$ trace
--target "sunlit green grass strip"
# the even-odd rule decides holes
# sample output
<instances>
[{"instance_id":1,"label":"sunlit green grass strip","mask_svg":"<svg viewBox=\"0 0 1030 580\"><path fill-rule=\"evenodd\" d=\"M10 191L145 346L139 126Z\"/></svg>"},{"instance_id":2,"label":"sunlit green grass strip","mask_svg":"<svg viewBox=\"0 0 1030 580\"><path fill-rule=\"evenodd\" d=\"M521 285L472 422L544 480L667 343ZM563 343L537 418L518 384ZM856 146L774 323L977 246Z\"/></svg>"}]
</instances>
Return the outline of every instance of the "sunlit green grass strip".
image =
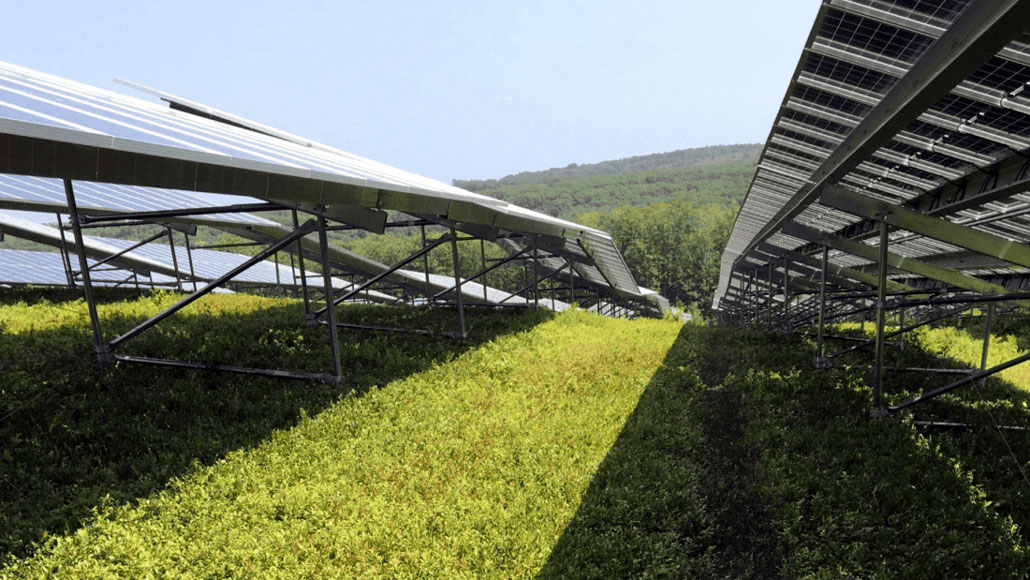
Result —
<instances>
[{"instance_id":1,"label":"sunlit green grass strip","mask_svg":"<svg viewBox=\"0 0 1030 580\"><path fill-rule=\"evenodd\" d=\"M982 338L983 326L975 323L969 330L952 326L924 326L907 333L905 337L912 345L930 354L951 359L969 366L967 368L979 368L981 361L983 342ZM987 367L995 366L1025 354L1025 350L1019 348L1017 337L1004 331L1000 332L991 332L988 352ZM1025 391L1030 392L1030 364L1021 364L998 373L998 377ZM853 332L859 329L861 325L853 322L838 324L837 328ZM867 324L865 332L870 337L875 336L875 327ZM1016 327L1020 332L1026 329Z\"/></svg>"},{"instance_id":2,"label":"sunlit green grass strip","mask_svg":"<svg viewBox=\"0 0 1030 580\"><path fill-rule=\"evenodd\" d=\"M71 536L55 539L34 559L14 563L0 578L41 577L56 571L58 577L226 577L497 578L530 577L540 569L577 507L594 473L681 328L668 321L622 321L572 311L521 335L505 337L429 370L341 402L289 431L278 432L256 449L236 452L133 507L102 507L91 523Z\"/></svg>"}]
</instances>

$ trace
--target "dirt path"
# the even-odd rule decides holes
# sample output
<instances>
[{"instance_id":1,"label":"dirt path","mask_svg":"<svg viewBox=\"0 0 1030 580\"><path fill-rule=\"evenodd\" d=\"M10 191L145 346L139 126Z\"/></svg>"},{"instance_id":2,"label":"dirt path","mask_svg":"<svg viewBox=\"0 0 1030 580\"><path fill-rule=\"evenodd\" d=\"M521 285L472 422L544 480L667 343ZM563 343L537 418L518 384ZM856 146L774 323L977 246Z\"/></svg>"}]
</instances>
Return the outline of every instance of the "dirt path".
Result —
<instances>
[{"instance_id":1,"label":"dirt path","mask_svg":"<svg viewBox=\"0 0 1030 580\"><path fill-rule=\"evenodd\" d=\"M755 467L758 460L758 452L745 441L745 424L741 412L741 393L721 386L730 368L731 361L715 356L716 353L727 354L716 343L711 344L702 363L701 376L708 389L705 394L705 414L704 431L708 444L708 476L705 487L708 509L715 522L716 569L720 578L778 578L782 560L771 531L768 505L764 504L756 489ZM718 341L718 333L709 333L710 340Z\"/></svg>"}]
</instances>

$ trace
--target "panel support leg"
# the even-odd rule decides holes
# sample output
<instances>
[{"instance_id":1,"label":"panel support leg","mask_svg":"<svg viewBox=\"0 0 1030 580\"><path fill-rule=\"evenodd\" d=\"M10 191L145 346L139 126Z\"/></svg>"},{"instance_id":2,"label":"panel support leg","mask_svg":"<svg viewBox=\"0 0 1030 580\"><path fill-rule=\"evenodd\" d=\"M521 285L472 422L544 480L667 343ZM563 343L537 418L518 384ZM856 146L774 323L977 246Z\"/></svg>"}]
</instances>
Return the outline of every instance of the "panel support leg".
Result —
<instances>
[{"instance_id":1,"label":"panel support leg","mask_svg":"<svg viewBox=\"0 0 1030 580\"><path fill-rule=\"evenodd\" d=\"M984 330L980 371L986 370L989 351L990 336L992 320L995 308L995 303L991 302L988 305L984 323ZM986 377L981 381L980 386L984 385L986 381Z\"/></svg>"},{"instance_id":2,"label":"panel support leg","mask_svg":"<svg viewBox=\"0 0 1030 580\"><path fill-rule=\"evenodd\" d=\"M326 230L326 220L324 216L318 215L318 229L320 253L322 264L324 289L328 322L327 326L329 334L330 346L332 360L333 376L337 383L342 383L342 373L340 357L340 351L336 313L336 305L334 299L332 283L331 268L328 251L328 240Z\"/></svg>"},{"instance_id":3,"label":"panel support leg","mask_svg":"<svg viewBox=\"0 0 1030 580\"><path fill-rule=\"evenodd\" d=\"M172 229L166 226L166 230L173 268L175 272L176 282L176 289L180 292L184 292L175 248L173 233Z\"/></svg>"},{"instance_id":4,"label":"panel support leg","mask_svg":"<svg viewBox=\"0 0 1030 580\"><path fill-rule=\"evenodd\" d=\"M487 268L486 264L485 247L485 240L480 238L481 260L481 271L483 271L481 283L483 287L483 298L484 302L489 302L487 288L488 280L486 276L486 272Z\"/></svg>"},{"instance_id":5,"label":"panel support leg","mask_svg":"<svg viewBox=\"0 0 1030 580\"><path fill-rule=\"evenodd\" d=\"M65 231L62 222L61 214L56 214L57 223L61 238L61 243L60 248L62 259L62 263L64 267L69 287L74 288L76 284L74 280L73 269L71 265L70 257L67 246Z\"/></svg>"},{"instance_id":6,"label":"panel support leg","mask_svg":"<svg viewBox=\"0 0 1030 580\"><path fill-rule=\"evenodd\" d=\"M825 369L829 368L829 361L824 355L824 331L826 300L826 282L828 259L828 247L824 246L822 254L819 300L818 325L817 328L817 348L814 365L816 369Z\"/></svg>"},{"instance_id":7,"label":"panel support leg","mask_svg":"<svg viewBox=\"0 0 1030 580\"><path fill-rule=\"evenodd\" d=\"M434 300L434 298L431 290L428 253L423 255L423 265L425 281L425 295L427 300L427 304L431 304ZM422 246L423 250L427 245L427 240L425 226L420 226Z\"/></svg>"},{"instance_id":8,"label":"panel support leg","mask_svg":"<svg viewBox=\"0 0 1030 580\"><path fill-rule=\"evenodd\" d=\"M768 307L769 315L767 319L769 320L769 328L771 331L775 324L774 303L773 298L774 294L773 285L773 265L771 261L769 261L767 269Z\"/></svg>"},{"instance_id":9,"label":"panel support leg","mask_svg":"<svg viewBox=\"0 0 1030 580\"><path fill-rule=\"evenodd\" d=\"M298 258L298 263L300 271L300 277L305 313L305 318L309 326L312 322L310 301L306 276L306 270L302 238L298 238L296 250ZM292 210L292 220L295 231L300 228L297 210Z\"/></svg>"},{"instance_id":10,"label":"panel support leg","mask_svg":"<svg viewBox=\"0 0 1030 580\"><path fill-rule=\"evenodd\" d=\"M789 260L787 256L783 256L784 282L783 280L784 296L783 321L783 332L786 334L790 334L793 329L791 325L789 313L791 300L789 282Z\"/></svg>"},{"instance_id":11,"label":"panel support leg","mask_svg":"<svg viewBox=\"0 0 1030 580\"><path fill-rule=\"evenodd\" d=\"M106 366L114 362L110 345L104 341L101 328L91 281L91 277L82 234L72 181L65 178L64 183L68 208L76 245L83 287L87 303L94 343L94 361L99 366Z\"/></svg>"},{"instance_id":12,"label":"panel support leg","mask_svg":"<svg viewBox=\"0 0 1030 580\"><path fill-rule=\"evenodd\" d=\"M460 263L457 245L457 235L453 227L451 230L451 242L453 265L455 284L455 291L457 306L459 332L459 336L463 339L467 338L464 315L462 284L460 269Z\"/></svg>"},{"instance_id":13,"label":"panel support leg","mask_svg":"<svg viewBox=\"0 0 1030 580\"><path fill-rule=\"evenodd\" d=\"M883 366L885 334L884 330L886 314L887 269L888 249L889 242L888 235L888 226L886 222L880 222L879 243L879 264L876 312L876 330L875 357L873 371L873 398L872 403L874 415L879 416L883 414L881 403L883 376Z\"/></svg>"},{"instance_id":14,"label":"panel support leg","mask_svg":"<svg viewBox=\"0 0 1030 580\"><path fill-rule=\"evenodd\" d=\"M191 282L192 282L192 291L197 292L197 281L195 273L194 264L192 257L192 253L191 244L189 238L189 234L185 234L184 237Z\"/></svg>"}]
</instances>

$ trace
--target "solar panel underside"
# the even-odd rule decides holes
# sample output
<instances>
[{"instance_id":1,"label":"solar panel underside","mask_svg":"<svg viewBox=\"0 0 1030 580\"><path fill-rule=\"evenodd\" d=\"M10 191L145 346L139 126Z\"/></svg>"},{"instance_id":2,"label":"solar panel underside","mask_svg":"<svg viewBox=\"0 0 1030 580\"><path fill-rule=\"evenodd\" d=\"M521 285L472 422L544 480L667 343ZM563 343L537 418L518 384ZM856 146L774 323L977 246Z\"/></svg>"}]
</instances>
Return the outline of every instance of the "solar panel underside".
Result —
<instances>
[{"instance_id":1,"label":"solar panel underside","mask_svg":"<svg viewBox=\"0 0 1030 580\"><path fill-rule=\"evenodd\" d=\"M908 2L877 0L828 0L823 4L767 141L752 182L723 255L715 308L723 298L737 299L745 283L738 266L744 264L777 214L810 193L816 178L838 156L841 144L856 142L866 134L855 129L878 118L870 114L885 100L899 99L923 78L910 79L906 76L951 28L972 22L981 6L962 0ZM834 185L855 194L924 212L973 194L963 184L982 184L980 192L996 186L983 177L1008 163L1022 163L1018 152L1030 149L1030 79L1030 37L1024 32L997 40L1008 43L994 56L984 55L974 65L977 70L958 82L944 95L851 166ZM1030 186L1010 190L1005 198L950 211L936 211L934 215L1021 244L1030 243ZM819 231L877 246L869 219L822 204L818 198L802 206L792 221ZM940 261L964 249L954 244L896 228L890 235L890 251L905 257ZM814 255L816 247L810 242L775 230L764 241L776 248ZM838 251L830 251L830 265L870 270L873 261ZM978 270L984 276L1021 276L1027 269L1000 263L1001 268ZM892 280L915 280L913 273L891 271ZM957 59L978 57L970 55L949 55ZM767 259L757 259L752 265L765 265ZM773 263L774 270L782 274L782 265Z\"/></svg>"}]
</instances>

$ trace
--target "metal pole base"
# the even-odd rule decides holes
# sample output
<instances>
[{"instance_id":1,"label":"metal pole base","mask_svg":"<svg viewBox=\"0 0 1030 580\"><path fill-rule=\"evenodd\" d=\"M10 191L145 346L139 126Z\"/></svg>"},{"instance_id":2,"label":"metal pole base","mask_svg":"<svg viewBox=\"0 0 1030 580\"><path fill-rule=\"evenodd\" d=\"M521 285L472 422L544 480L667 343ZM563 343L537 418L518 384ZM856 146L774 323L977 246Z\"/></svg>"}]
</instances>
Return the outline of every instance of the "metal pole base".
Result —
<instances>
[{"instance_id":1,"label":"metal pole base","mask_svg":"<svg viewBox=\"0 0 1030 580\"><path fill-rule=\"evenodd\" d=\"M815 369L820 370L826 370L832 368L829 358L824 356L815 356L813 363Z\"/></svg>"},{"instance_id":2,"label":"metal pole base","mask_svg":"<svg viewBox=\"0 0 1030 580\"><path fill-rule=\"evenodd\" d=\"M95 346L94 358L93 359L94 366L101 368L106 368L117 362L116 354L108 343L103 343Z\"/></svg>"}]
</instances>

